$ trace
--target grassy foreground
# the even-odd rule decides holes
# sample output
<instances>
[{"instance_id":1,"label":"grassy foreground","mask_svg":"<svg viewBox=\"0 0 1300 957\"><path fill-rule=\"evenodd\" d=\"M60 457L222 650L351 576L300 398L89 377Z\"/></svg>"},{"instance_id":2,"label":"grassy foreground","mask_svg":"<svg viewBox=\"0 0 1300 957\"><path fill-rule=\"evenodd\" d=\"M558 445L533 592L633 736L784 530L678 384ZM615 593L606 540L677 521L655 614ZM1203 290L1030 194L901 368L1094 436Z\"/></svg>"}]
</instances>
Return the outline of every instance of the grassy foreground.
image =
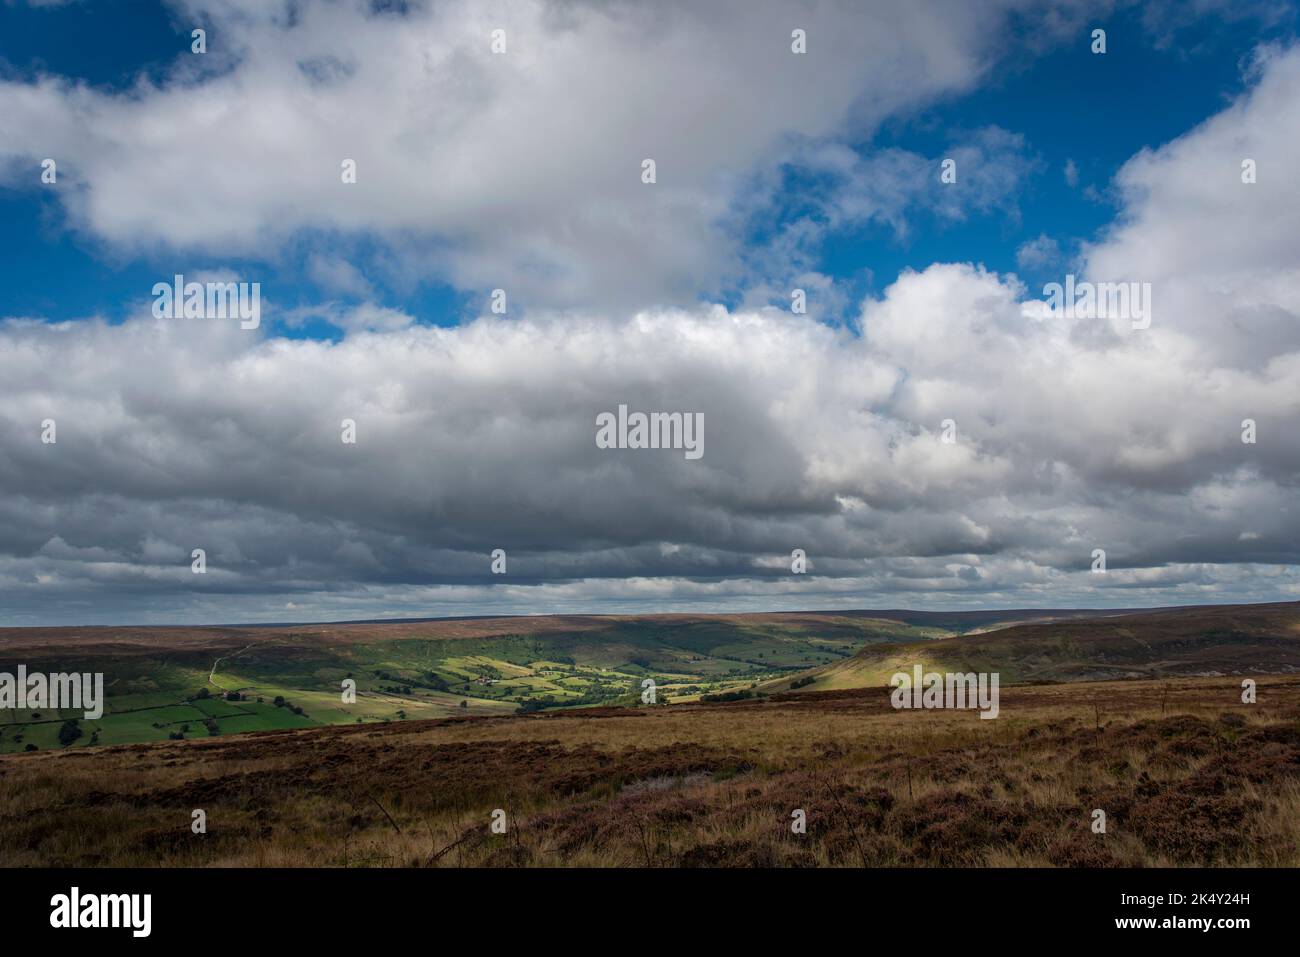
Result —
<instances>
[{"instance_id":1,"label":"grassy foreground","mask_svg":"<svg viewBox=\"0 0 1300 957\"><path fill-rule=\"evenodd\" d=\"M998 720L980 720L976 712L892 710L884 688L788 696L726 704L684 704L292 730L114 747L0 756L0 866L558 866L1026 866L1199 865L1292 866L1300 865L1300 678L1260 677L1258 703L1242 704L1239 677L1004 687ZM192 811L206 812L207 833L191 833ZM805 811L806 834L792 833L792 811ZM1093 809L1106 813L1106 834L1093 833ZM505 812L505 834L489 828L496 808Z\"/></svg>"}]
</instances>

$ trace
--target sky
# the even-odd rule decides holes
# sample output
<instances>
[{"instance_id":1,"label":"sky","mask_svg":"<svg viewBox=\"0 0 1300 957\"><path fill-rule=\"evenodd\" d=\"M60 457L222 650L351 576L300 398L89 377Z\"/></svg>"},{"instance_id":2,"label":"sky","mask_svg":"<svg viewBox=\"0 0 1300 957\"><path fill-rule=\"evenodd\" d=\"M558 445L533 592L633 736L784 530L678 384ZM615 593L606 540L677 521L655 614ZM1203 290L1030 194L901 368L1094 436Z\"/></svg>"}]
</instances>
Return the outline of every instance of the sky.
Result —
<instances>
[{"instance_id":1,"label":"sky","mask_svg":"<svg viewBox=\"0 0 1300 957\"><path fill-rule=\"evenodd\" d=\"M465 615L867 608L1133 607L1300 598L1300 51L1294 2L971 0L870 3L824 0L365 2L0 0L0 625L273 622ZM599 418L622 407L700 422L700 450L601 447ZM160 313L156 283L257 283L258 320ZM1052 288L1121 284L1132 300L1065 310Z\"/></svg>"}]
</instances>

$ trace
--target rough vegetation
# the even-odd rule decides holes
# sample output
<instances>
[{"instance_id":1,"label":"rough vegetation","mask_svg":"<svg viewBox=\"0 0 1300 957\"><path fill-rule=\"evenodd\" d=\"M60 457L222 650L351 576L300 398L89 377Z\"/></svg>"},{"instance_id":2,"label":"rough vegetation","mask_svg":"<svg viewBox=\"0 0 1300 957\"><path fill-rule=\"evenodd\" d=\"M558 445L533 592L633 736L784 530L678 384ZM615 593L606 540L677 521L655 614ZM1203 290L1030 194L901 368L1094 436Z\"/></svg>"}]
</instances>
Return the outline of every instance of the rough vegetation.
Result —
<instances>
[{"instance_id":1,"label":"rough vegetation","mask_svg":"<svg viewBox=\"0 0 1300 957\"><path fill-rule=\"evenodd\" d=\"M1204 678L1027 686L1002 691L1001 718L987 722L972 711L894 711L884 689L799 693L739 701L638 709L608 708L307 729L0 757L0 865L619 866L1203 866L1296 866L1300 859L1300 679L1261 677L1256 704L1242 704L1238 679ZM191 833L193 810L207 812L207 834ZM1106 811L1107 833L1092 831L1092 810ZM491 832L492 811L506 812L505 834ZM796 808L806 813L806 834L790 828Z\"/></svg>"}]
</instances>

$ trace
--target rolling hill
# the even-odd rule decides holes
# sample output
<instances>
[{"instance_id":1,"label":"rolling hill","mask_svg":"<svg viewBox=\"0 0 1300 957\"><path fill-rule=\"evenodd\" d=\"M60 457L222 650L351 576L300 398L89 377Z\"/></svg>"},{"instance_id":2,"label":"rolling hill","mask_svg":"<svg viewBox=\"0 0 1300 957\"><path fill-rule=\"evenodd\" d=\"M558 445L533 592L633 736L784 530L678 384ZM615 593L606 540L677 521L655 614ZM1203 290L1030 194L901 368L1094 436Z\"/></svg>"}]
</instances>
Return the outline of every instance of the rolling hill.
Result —
<instances>
[{"instance_id":1,"label":"rolling hill","mask_svg":"<svg viewBox=\"0 0 1300 957\"><path fill-rule=\"evenodd\" d=\"M784 676L759 686L764 692L810 692L886 686L894 673L920 663L928 670L947 672L998 672L1003 684L1015 684L1143 678L1300 673L1300 602L1270 604L1184 607L1066 620L1015 624L989 632L976 632L924 642L871 643L850 658L815 668L801 676Z\"/></svg>"},{"instance_id":2,"label":"rolling hill","mask_svg":"<svg viewBox=\"0 0 1300 957\"><path fill-rule=\"evenodd\" d=\"M9 866L832 866L1296 866L1300 801L1300 604L1095 613L1003 612L939 620L921 613L564 617L186 629L78 629L0 632L0 671L16 662L107 671L113 693L102 721L80 721L81 738L60 742L69 715L0 712L0 835L0 861ZM932 670L998 670L1004 677L999 721L985 721L971 709L896 710L884 685L893 670L919 662ZM662 679L669 705L643 706L635 692L644 675ZM358 683L357 703L340 702L339 680L351 672ZM1105 808L1111 829L1100 835L1091 828L1093 809ZM1258 700L1242 700L1240 679L1257 676ZM195 808L207 813L207 832L190 830ZM503 835L487 826L501 812L511 823ZM736 701L703 690L742 689ZM807 831L790 828L802 810ZM788 693L796 677L813 681Z\"/></svg>"},{"instance_id":3,"label":"rolling hill","mask_svg":"<svg viewBox=\"0 0 1300 957\"><path fill-rule=\"evenodd\" d=\"M0 710L0 753L61 748L75 731L72 746L119 744L269 730L640 703L642 681L653 678L659 704L793 691L807 692L885 685L893 671L919 662L947 670L1000 671L1004 683L1300 670L1298 605L1289 604L1165 609L1148 611L1031 609L960 612L881 610L694 615L554 616L200 627L88 627L0 629L0 671L103 672L108 702L101 720L85 720L79 711ZM346 678L356 683L356 701L344 701L340 691Z\"/></svg>"},{"instance_id":4,"label":"rolling hill","mask_svg":"<svg viewBox=\"0 0 1300 957\"><path fill-rule=\"evenodd\" d=\"M844 659L871 641L926 640L954 633L946 628L857 613L786 613L743 615L562 616L389 621L304 625L180 627L91 627L0 629L0 672L24 664L30 672L104 672L108 704L102 720L80 722L82 734L74 744L114 744L335 724L510 713L515 711L639 702L642 680L653 677L661 700L690 700L709 693L725 693L781 675ZM0 712L0 752L59 747L63 723L81 713L26 710ZM357 701L345 703L340 692L345 679L356 681Z\"/></svg>"}]
</instances>

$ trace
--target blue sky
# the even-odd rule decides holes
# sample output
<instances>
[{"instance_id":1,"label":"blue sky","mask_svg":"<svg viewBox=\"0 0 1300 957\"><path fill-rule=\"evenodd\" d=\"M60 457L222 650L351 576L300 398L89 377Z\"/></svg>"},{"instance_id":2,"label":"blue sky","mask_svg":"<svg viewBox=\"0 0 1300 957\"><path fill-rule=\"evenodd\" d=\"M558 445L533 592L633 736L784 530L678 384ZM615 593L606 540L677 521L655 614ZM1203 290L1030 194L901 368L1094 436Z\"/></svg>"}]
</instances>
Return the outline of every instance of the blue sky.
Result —
<instances>
[{"instance_id":1,"label":"blue sky","mask_svg":"<svg viewBox=\"0 0 1300 957\"><path fill-rule=\"evenodd\" d=\"M0 623L334 620L410 615L878 607L1120 607L1300 599L1300 199L1291 175L1300 144L1300 51L1295 3L1131 3L1126 0L918 0L904 4L719 0L648 5L532 0L375 5L361 0L176 0L167 4L8 1L0 15ZM151 289L175 276L260 284L261 322L251 329L219 318L155 318ZM604 448L592 440L596 417L620 407L700 416L704 450ZM1147 323L1119 308L1069 317L1044 311L1043 287L1067 277L1147 289ZM493 574L487 556L498 547L510 554L508 575ZM57 159L58 182L40 183L42 159ZM207 30L207 52L191 53L190 29ZM487 309L494 288L509 295L504 315ZM807 53L790 50L793 28L807 31ZM807 314L791 311L792 290L807 292ZM957 183L940 181L943 160L956 160ZM1106 53L1091 52L1095 28L1106 30Z\"/></svg>"}]
</instances>

